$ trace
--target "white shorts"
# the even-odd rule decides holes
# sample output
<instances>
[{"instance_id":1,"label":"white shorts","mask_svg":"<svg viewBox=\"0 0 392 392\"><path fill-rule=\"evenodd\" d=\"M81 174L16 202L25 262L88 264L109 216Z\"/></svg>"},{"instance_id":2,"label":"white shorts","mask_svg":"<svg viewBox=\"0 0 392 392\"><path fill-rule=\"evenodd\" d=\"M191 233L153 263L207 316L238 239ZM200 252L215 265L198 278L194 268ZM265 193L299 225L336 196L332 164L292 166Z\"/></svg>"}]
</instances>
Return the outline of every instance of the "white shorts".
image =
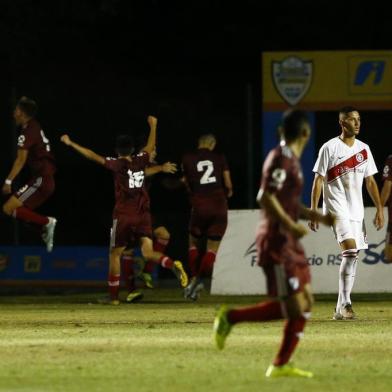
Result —
<instances>
[{"instance_id":1,"label":"white shorts","mask_svg":"<svg viewBox=\"0 0 392 392\"><path fill-rule=\"evenodd\" d=\"M335 224L332 228L334 232L335 236L339 244L345 240L350 239L354 239L356 243L356 247L359 251L359 249L368 249L368 244L366 232L365 222L337 219Z\"/></svg>"}]
</instances>

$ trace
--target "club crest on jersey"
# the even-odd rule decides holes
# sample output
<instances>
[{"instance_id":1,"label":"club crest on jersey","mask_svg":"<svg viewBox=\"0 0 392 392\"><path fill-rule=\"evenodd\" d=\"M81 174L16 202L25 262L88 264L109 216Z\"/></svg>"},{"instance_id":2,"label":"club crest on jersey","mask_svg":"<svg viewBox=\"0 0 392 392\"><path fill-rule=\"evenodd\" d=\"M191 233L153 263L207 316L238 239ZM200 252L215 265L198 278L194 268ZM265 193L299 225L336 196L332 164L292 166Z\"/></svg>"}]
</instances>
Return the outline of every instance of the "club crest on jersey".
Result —
<instances>
[{"instance_id":1,"label":"club crest on jersey","mask_svg":"<svg viewBox=\"0 0 392 392\"><path fill-rule=\"evenodd\" d=\"M357 152L356 157L357 162L362 162L364 159L364 157L362 153L358 153Z\"/></svg>"},{"instance_id":2,"label":"club crest on jersey","mask_svg":"<svg viewBox=\"0 0 392 392\"><path fill-rule=\"evenodd\" d=\"M279 61L272 61L272 73L274 85L277 91L284 101L290 105L293 106L301 101L308 91L311 85L313 74L313 61L305 60L295 56L291 56Z\"/></svg>"},{"instance_id":3,"label":"club crest on jersey","mask_svg":"<svg viewBox=\"0 0 392 392\"><path fill-rule=\"evenodd\" d=\"M388 165L386 165L383 170L383 173L386 177L388 175L389 171L390 170Z\"/></svg>"}]
</instances>

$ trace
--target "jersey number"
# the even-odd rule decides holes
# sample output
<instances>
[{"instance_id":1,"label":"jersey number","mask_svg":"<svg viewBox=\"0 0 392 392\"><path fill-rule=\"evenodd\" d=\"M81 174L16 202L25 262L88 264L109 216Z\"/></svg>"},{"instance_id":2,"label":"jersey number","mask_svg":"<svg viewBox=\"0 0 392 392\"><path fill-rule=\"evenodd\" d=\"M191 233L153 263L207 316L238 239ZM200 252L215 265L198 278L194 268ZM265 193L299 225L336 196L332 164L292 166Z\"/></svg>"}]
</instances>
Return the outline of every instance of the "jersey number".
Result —
<instances>
[{"instance_id":1,"label":"jersey number","mask_svg":"<svg viewBox=\"0 0 392 392\"><path fill-rule=\"evenodd\" d=\"M216 181L216 177L212 176L214 169L213 162L209 160L205 160L203 161L199 161L197 164L197 171L200 172L204 172L200 180L200 184L204 185L205 184L215 183Z\"/></svg>"},{"instance_id":2,"label":"jersey number","mask_svg":"<svg viewBox=\"0 0 392 392\"><path fill-rule=\"evenodd\" d=\"M133 189L136 188L141 188L143 184L144 178L144 173L143 171L133 172L130 170L129 169L127 173L129 176L129 188Z\"/></svg>"},{"instance_id":3,"label":"jersey number","mask_svg":"<svg viewBox=\"0 0 392 392\"><path fill-rule=\"evenodd\" d=\"M51 148L50 149L50 144L49 139L47 139L45 135L43 130L40 131L40 132L43 142L46 146L45 146L47 151L50 152Z\"/></svg>"}]
</instances>

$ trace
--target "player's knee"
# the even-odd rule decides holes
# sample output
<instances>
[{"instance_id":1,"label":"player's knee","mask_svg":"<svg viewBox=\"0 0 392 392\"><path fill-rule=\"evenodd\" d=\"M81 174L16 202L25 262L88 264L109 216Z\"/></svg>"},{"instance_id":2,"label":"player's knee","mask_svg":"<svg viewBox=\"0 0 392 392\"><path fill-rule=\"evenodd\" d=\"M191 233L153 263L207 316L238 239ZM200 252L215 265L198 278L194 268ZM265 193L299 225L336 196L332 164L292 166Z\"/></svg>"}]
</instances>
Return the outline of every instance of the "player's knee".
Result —
<instances>
[{"instance_id":1,"label":"player's knee","mask_svg":"<svg viewBox=\"0 0 392 392\"><path fill-rule=\"evenodd\" d=\"M157 227L154 231L154 235L157 239L166 240L164 241L169 241L170 239L170 234L168 230L163 226L159 226L161 227Z\"/></svg>"}]
</instances>

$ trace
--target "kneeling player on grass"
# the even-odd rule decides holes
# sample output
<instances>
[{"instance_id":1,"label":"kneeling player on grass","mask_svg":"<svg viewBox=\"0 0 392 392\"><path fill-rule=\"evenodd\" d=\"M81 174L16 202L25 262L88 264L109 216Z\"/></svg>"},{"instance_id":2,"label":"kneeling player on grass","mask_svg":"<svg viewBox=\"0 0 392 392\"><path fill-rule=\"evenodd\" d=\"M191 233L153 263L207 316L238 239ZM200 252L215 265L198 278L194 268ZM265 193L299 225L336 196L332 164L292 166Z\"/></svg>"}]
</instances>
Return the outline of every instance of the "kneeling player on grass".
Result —
<instances>
[{"instance_id":1,"label":"kneeling player on grass","mask_svg":"<svg viewBox=\"0 0 392 392\"><path fill-rule=\"evenodd\" d=\"M105 158L88 149L81 146L72 141L68 135L62 135L61 141L74 149L86 158L102 165L113 172L114 177L116 202L113 213L113 224L111 233L110 250L109 275L108 283L109 289L109 295L108 304L119 305L120 263L121 255L128 246L140 245L143 257L153 260L166 268L171 269L180 281L182 288L187 285L188 279L181 262L173 260L159 252L154 251L151 238L152 234L149 198L144 186L145 169L149 162L149 155L155 147L157 118L149 115L148 120L150 131L147 144L141 153L132 155L134 149L132 140L128 135L118 136L116 143L118 158Z\"/></svg>"},{"instance_id":2,"label":"kneeling player on grass","mask_svg":"<svg viewBox=\"0 0 392 392\"><path fill-rule=\"evenodd\" d=\"M270 152L264 163L260 190L257 198L261 208L261 216L256 241L258 253L258 263L262 267L266 277L268 294L272 299L253 306L235 309L229 309L224 306L220 308L214 323L214 336L218 348L222 350L233 325L240 322L262 322L279 319L286 319L283 340L277 356L266 372L266 377L292 376L301 377L312 377L312 373L291 366L288 362L303 332L306 321L310 316L313 299L311 290L309 266L299 239L307 233L307 229L297 221L301 217L314 219L328 225L332 224L334 219L332 215L323 215L305 208L300 202L303 180L299 159L308 140L311 132L307 116L302 111L292 111L285 115L283 122L281 144Z\"/></svg>"}]
</instances>

